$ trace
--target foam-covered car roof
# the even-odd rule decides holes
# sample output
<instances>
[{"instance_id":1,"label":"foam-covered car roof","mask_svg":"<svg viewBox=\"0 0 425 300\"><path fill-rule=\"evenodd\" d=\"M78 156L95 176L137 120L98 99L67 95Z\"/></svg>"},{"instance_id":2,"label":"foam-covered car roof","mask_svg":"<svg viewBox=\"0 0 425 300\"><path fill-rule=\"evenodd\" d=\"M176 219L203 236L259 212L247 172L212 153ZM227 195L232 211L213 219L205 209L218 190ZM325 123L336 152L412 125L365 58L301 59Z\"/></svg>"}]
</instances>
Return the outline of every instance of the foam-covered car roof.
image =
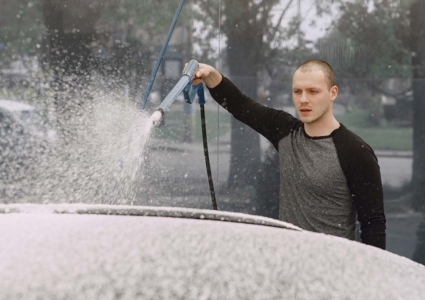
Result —
<instances>
[{"instance_id":1,"label":"foam-covered car roof","mask_svg":"<svg viewBox=\"0 0 425 300\"><path fill-rule=\"evenodd\" d=\"M373 247L335 237L279 226L265 226L246 223L227 222L211 217L216 212L196 210L157 208L151 207L151 211L200 212L199 218L171 217L157 213L155 217L133 212L147 208L111 206L57 205L20 206L0 205L0 225L0 299L255 299L422 299L425 292L425 267L410 260ZM133 213L124 215L116 212L132 208ZM87 214L97 208L100 214ZM238 217L257 218L237 213Z\"/></svg>"}]
</instances>

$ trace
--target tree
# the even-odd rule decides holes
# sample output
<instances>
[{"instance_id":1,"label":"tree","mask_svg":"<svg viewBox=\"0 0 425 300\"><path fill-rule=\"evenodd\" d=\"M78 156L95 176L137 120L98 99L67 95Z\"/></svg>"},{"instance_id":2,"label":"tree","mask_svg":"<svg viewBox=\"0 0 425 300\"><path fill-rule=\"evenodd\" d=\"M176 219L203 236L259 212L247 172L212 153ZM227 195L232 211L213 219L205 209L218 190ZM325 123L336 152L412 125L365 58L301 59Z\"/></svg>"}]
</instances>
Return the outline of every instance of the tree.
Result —
<instances>
[{"instance_id":1,"label":"tree","mask_svg":"<svg viewBox=\"0 0 425 300\"><path fill-rule=\"evenodd\" d=\"M43 39L41 60L44 72L52 77L50 84L54 91L54 105L56 113L57 127L62 141L66 143L77 136L76 129L84 127L80 119L86 114L91 103L91 97L87 88L91 81L91 72L95 63L92 48L97 39L96 24L101 15L102 7L94 0L83 2L66 0L62 1L48 0L41 0L40 7L46 29Z\"/></svg>"},{"instance_id":2,"label":"tree","mask_svg":"<svg viewBox=\"0 0 425 300\"><path fill-rule=\"evenodd\" d=\"M410 77L409 24L408 18L409 14L409 7L406 1L395 2L390 0L375 0L371 1L363 1L345 2L340 5L341 15L337 22L336 27L337 31L343 35L343 40L340 40L340 46L339 50L345 53L340 53L338 63L344 63L343 67L337 64L337 67L341 67L341 72L340 76L351 78L366 78L370 79L379 78L403 77L404 78ZM369 9L372 3L373 9Z\"/></svg>"},{"instance_id":3,"label":"tree","mask_svg":"<svg viewBox=\"0 0 425 300\"><path fill-rule=\"evenodd\" d=\"M402 96L406 90L396 93L386 90L384 83L386 79L395 77L409 79L411 76L409 34L409 8L408 3L385 0L375 0L373 1L356 1L350 2L346 1L340 3L340 17L335 21L335 25L327 36L319 40L316 46L319 52L320 57L331 63L339 78L356 80L367 78L366 82L359 83L360 87L354 92L365 93L365 87L372 92L394 97ZM355 84L351 83L351 88L356 88Z\"/></svg>"},{"instance_id":4,"label":"tree","mask_svg":"<svg viewBox=\"0 0 425 300\"><path fill-rule=\"evenodd\" d=\"M151 70L152 57L157 55L159 50L157 46L163 44L162 35L168 28L176 8L175 1L170 0L164 1L145 0L140 2L128 0L103 1L99 0L81 1L66 0L62 1L50 0L40 0L46 28L42 58L45 71L55 74L53 84L56 91L56 110L60 114L77 109L90 97L87 92L87 88L90 84L92 70L101 74L118 86L130 85L130 95L134 101L141 101L141 92L142 80ZM82 93L86 93L83 97L73 97L72 93ZM187 9L182 12L182 20L184 19ZM70 95L75 101L69 101ZM81 103L76 103L79 98ZM179 24L185 24L184 20ZM59 120L69 119L65 117Z\"/></svg>"}]
</instances>

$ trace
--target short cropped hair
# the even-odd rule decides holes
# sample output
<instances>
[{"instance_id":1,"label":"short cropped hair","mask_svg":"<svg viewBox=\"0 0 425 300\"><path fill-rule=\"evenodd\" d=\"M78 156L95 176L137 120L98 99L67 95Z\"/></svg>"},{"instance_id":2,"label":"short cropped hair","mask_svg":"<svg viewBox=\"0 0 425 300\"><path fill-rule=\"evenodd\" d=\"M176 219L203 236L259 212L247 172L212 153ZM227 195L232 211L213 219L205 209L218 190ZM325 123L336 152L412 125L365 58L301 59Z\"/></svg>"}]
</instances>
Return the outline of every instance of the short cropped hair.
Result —
<instances>
[{"instance_id":1,"label":"short cropped hair","mask_svg":"<svg viewBox=\"0 0 425 300\"><path fill-rule=\"evenodd\" d=\"M333 87L335 84L335 75L333 70L331 66L325 61L317 59L311 59L306 61L299 65L295 71L299 70L303 72L309 72L315 70L321 70L324 74L329 88Z\"/></svg>"}]
</instances>

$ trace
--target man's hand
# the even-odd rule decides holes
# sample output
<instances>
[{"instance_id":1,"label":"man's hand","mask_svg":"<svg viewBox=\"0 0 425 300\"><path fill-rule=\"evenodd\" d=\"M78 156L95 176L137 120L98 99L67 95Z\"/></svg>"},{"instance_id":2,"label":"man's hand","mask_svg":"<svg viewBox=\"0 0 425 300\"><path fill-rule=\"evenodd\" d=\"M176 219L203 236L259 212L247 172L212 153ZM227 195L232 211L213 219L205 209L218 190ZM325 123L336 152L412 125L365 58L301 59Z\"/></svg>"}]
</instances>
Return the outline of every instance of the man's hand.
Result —
<instances>
[{"instance_id":1,"label":"man's hand","mask_svg":"<svg viewBox=\"0 0 425 300\"><path fill-rule=\"evenodd\" d=\"M197 70L194 74L194 78L192 82L193 85L198 85L203 80L208 88L213 88L217 86L221 81L222 80L222 76L216 69L209 65L201 63L199 63L199 66ZM186 63L185 68L187 65Z\"/></svg>"}]
</instances>

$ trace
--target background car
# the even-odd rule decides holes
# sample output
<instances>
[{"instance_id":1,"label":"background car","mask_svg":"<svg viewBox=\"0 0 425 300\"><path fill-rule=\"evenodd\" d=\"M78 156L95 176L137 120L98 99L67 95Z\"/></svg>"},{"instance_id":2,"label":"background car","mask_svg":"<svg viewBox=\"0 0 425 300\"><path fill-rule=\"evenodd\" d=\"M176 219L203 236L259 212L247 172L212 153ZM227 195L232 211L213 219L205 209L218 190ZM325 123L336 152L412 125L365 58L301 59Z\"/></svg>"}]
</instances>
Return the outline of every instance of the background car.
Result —
<instances>
[{"instance_id":1,"label":"background car","mask_svg":"<svg viewBox=\"0 0 425 300\"><path fill-rule=\"evenodd\" d=\"M56 132L48 128L46 120L38 112L34 107L25 103L13 100L8 100L0 99L0 196L3 201L7 203L12 199L23 199L24 195L30 193L33 188L31 184L34 180L27 180L38 176L36 169L48 154L50 145L53 145L56 139Z\"/></svg>"},{"instance_id":2,"label":"background car","mask_svg":"<svg viewBox=\"0 0 425 300\"><path fill-rule=\"evenodd\" d=\"M357 299L422 299L425 292L425 267L410 260L374 247L332 236L304 231L290 224L267 218L237 213L181 208L69 204L13 204L0 206L0 241L0 299Z\"/></svg>"},{"instance_id":3,"label":"background car","mask_svg":"<svg viewBox=\"0 0 425 300\"><path fill-rule=\"evenodd\" d=\"M43 140L52 141L56 138L56 132L46 126L47 121L42 117L34 107L30 105L20 101L0 99L0 123L2 127L6 127L6 126L19 128L19 133L25 133L33 136ZM17 125L11 124L13 123Z\"/></svg>"}]
</instances>

